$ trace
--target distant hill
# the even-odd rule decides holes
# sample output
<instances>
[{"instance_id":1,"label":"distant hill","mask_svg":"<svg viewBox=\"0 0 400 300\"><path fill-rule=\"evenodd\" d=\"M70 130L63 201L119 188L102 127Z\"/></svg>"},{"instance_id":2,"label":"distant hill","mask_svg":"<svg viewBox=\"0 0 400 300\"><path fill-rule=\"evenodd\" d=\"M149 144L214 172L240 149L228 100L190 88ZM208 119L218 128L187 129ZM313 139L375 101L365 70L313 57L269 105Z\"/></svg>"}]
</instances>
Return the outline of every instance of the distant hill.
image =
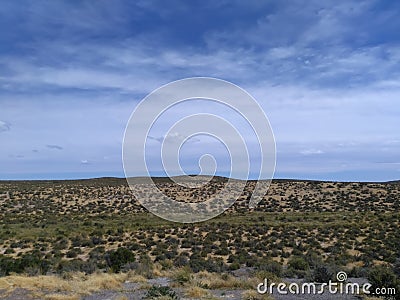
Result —
<instances>
[{"instance_id":1,"label":"distant hill","mask_svg":"<svg viewBox=\"0 0 400 300\"><path fill-rule=\"evenodd\" d=\"M393 181L389 181L386 183L393 184L400 184L400 180L397 180Z\"/></svg>"},{"instance_id":2,"label":"distant hill","mask_svg":"<svg viewBox=\"0 0 400 300\"><path fill-rule=\"evenodd\" d=\"M96 184L105 185L117 185L126 184L126 179L118 177L100 177L98 178L83 179L49 180L0 180L2 182L32 184L88 184L88 183L96 185ZM323 180L301 179L272 179L273 182L278 183L302 182L311 183L342 183L340 182L349 183L365 183L392 184L400 184L400 180L396 180L383 182L357 181L345 181ZM152 180L157 183L168 183L172 182L172 179L168 177L152 177ZM229 178L221 176L214 176L212 180L216 182L225 182L229 180ZM143 177L131 177L130 179L135 181L135 182L139 183L143 180L149 178ZM195 178L198 176L196 175L189 175L190 177ZM210 177L203 175L201 177L205 178ZM257 180L247 180L250 182L253 182ZM180 178L182 176L176 176L176 178Z\"/></svg>"}]
</instances>

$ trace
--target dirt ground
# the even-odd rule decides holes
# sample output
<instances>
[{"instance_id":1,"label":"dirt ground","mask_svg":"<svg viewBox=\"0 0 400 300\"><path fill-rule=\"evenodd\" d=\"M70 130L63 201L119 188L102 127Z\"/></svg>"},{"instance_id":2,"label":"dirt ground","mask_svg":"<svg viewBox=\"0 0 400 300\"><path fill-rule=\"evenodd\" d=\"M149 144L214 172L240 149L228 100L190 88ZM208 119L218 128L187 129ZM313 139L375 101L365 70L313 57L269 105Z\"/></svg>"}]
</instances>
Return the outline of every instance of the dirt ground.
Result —
<instances>
[{"instance_id":1,"label":"dirt ground","mask_svg":"<svg viewBox=\"0 0 400 300\"><path fill-rule=\"evenodd\" d=\"M143 285L138 283L125 282L120 290L105 290L81 297L58 293L54 293L46 295L45 291L41 294L27 290L27 289L18 288L8 294L5 290L0 290L0 299L15 300L47 299L62 300L72 299L93 300L135 300L144 299L147 290L143 289ZM208 290L209 295L201 298L195 298L186 296L183 288L173 288L181 300L210 299L226 299L235 300L250 299L245 297L245 291L240 289L230 290ZM334 294L325 293L321 295L297 295L291 294L283 295L277 294L276 288L271 298L278 300L299 300L303 299L320 300L334 300L338 299L347 300L363 299L359 296ZM169 286L171 282L168 278L161 277L160 278L150 279L148 281L148 285ZM365 282L364 279L349 278L353 282ZM299 282L299 280L286 278L285 281L289 283L292 282Z\"/></svg>"}]
</instances>

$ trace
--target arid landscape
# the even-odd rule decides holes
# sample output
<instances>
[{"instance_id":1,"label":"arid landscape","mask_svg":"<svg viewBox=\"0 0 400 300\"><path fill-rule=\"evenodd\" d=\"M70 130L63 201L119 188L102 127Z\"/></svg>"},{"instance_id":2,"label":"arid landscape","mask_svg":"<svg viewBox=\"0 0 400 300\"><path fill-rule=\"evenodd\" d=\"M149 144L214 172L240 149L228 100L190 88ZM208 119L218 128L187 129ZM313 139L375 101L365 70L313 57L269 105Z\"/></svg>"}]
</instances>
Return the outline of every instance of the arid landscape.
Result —
<instances>
[{"instance_id":1,"label":"arid landscape","mask_svg":"<svg viewBox=\"0 0 400 300\"><path fill-rule=\"evenodd\" d=\"M84 0L2 0L0 11L0 300L374 300L400 300L400 0L354 0L236 1Z\"/></svg>"},{"instance_id":2,"label":"arid landscape","mask_svg":"<svg viewBox=\"0 0 400 300\"><path fill-rule=\"evenodd\" d=\"M267 194L255 209L249 211L248 204L255 182L249 181L239 200L226 212L215 219L195 224L182 224L165 221L146 211L134 197L125 179L103 178L99 179L60 181L0 181L0 298L9 299L150 299L200 299L268 299L272 296L256 294L256 286L266 278L278 282L296 280L323 282L334 280L337 272L344 271L354 280L369 280L372 284L398 287L400 272L400 182L374 183L363 183L274 180ZM161 191L180 201L203 201L226 185L226 178L215 177L204 187L193 189L177 186L169 180L158 178L153 179ZM271 295L277 299L293 299L286 297ZM145 188L138 183L137 189Z\"/></svg>"}]
</instances>

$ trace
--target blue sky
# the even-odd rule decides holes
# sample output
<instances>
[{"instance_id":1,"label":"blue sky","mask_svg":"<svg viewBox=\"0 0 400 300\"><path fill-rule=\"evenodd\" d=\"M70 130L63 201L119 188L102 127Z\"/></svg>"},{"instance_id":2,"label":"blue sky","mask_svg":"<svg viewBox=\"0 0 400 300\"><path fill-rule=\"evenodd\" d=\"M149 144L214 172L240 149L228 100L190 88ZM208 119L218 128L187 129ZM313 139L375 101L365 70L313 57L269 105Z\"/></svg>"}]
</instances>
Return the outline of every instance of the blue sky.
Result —
<instances>
[{"instance_id":1,"label":"blue sky","mask_svg":"<svg viewBox=\"0 0 400 300\"><path fill-rule=\"evenodd\" d=\"M196 76L209 76L228 80L244 88L256 98L269 118L276 139L277 151L276 177L341 180L391 180L400 178L400 34L400 1L280 1L261 1L3 1L0 10L0 179L76 178L106 176L123 176L121 157L122 140L126 124L133 109L144 96L160 86L174 80ZM187 171L198 170L188 159Z\"/></svg>"}]
</instances>

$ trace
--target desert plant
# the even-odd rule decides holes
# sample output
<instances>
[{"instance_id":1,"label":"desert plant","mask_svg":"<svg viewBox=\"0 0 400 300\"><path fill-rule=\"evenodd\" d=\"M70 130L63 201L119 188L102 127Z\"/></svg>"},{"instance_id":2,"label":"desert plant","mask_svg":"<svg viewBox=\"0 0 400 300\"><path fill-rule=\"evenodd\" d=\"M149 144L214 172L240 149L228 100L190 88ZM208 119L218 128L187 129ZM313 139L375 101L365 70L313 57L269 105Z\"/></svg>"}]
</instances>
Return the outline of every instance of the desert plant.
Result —
<instances>
[{"instance_id":1,"label":"desert plant","mask_svg":"<svg viewBox=\"0 0 400 300\"><path fill-rule=\"evenodd\" d=\"M326 283L333 279L334 271L333 273L332 267L331 267L327 265L319 265L321 266L316 266L312 272L311 273L311 280L318 283Z\"/></svg>"},{"instance_id":2,"label":"desert plant","mask_svg":"<svg viewBox=\"0 0 400 300\"><path fill-rule=\"evenodd\" d=\"M262 271L266 271L271 273L277 276L277 277L281 277L282 275L282 266L280 263L267 258L264 258L259 260L257 266L256 264L256 269Z\"/></svg>"},{"instance_id":3,"label":"desert plant","mask_svg":"<svg viewBox=\"0 0 400 300\"><path fill-rule=\"evenodd\" d=\"M396 299L396 300L400 299L400 281L395 274L392 269L387 266L375 266L369 270L368 277L367 277L369 281L372 285L371 291L374 292L378 288L394 288L396 291L396 295L388 295L384 298L389 299Z\"/></svg>"},{"instance_id":4,"label":"desert plant","mask_svg":"<svg viewBox=\"0 0 400 300\"><path fill-rule=\"evenodd\" d=\"M173 262L174 266L179 267L187 266L189 263L189 258L187 256L179 255L179 256L175 258Z\"/></svg>"},{"instance_id":5,"label":"desert plant","mask_svg":"<svg viewBox=\"0 0 400 300\"><path fill-rule=\"evenodd\" d=\"M173 276L174 281L182 285L190 281L192 277L190 268L186 267L184 268L182 268L176 271Z\"/></svg>"},{"instance_id":6,"label":"desert plant","mask_svg":"<svg viewBox=\"0 0 400 300\"><path fill-rule=\"evenodd\" d=\"M177 300L179 299L175 291L170 288L171 287L165 286L152 286L147 292L144 299L156 299L161 298L171 300Z\"/></svg>"},{"instance_id":7,"label":"desert plant","mask_svg":"<svg viewBox=\"0 0 400 300\"><path fill-rule=\"evenodd\" d=\"M127 248L121 247L116 250L112 250L105 253L105 259L108 266L110 268L115 272L120 272L121 269L124 264L130 263L135 261L135 257L133 253L129 250Z\"/></svg>"}]
</instances>

